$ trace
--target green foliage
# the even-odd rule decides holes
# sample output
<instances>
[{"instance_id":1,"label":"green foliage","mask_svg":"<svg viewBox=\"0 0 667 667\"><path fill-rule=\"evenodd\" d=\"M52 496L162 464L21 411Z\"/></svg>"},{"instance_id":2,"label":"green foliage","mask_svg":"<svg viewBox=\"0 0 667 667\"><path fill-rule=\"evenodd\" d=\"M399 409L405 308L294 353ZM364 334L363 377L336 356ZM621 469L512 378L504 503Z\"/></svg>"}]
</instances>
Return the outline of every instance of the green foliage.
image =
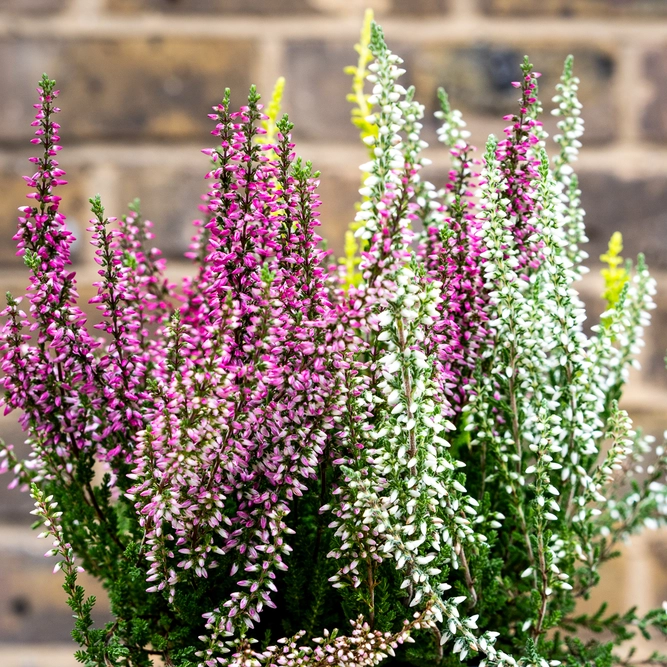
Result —
<instances>
[{"instance_id":1,"label":"green foliage","mask_svg":"<svg viewBox=\"0 0 667 667\"><path fill-rule=\"evenodd\" d=\"M603 261L607 311L589 338L583 333L580 301L571 283L581 274L579 243L584 240L577 179L569 168L579 130L572 59L568 57L559 89L563 134L555 172L541 143L533 156L539 167L535 181L540 261L527 279L517 280L515 256L499 186L498 142L492 137L487 145L485 250L486 310L492 343L469 372L475 389L464 408L438 430L421 429L424 444L392 472L393 480L414 511L400 528L409 539L421 521L437 554L417 555L412 563L396 565L409 549L371 558L381 533L393 527L388 519L371 539L361 532L348 537L361 545L354 567L340 572L344 557L327 511L345 484L359 489L372 472L333 464L328 450L303 495L289 496L289 568L275 574L275 609L263 608L260 620L243 635L244 647L264 651L280 638L297 636L304 644L323 636L332 641L360 616L372 631L398 635L407 619L439 613L438 623L417 625L410 638L382 663L388 667L480 665L485 633L493 631L496 651L525 667L555 665L598 667L665 664L666 657L656 653L641 664L625 645L636 637L667 636L667 611L608 613L605 603L594 613L580 613L579 605L600 581L600 566L618 556L618 544L645 527L662 523L667 502L661 481L667 469L667 453L634 429L618 402L647 318L653 286L641 255L634 271L623 267L621 234L613 234ZM130 464L114 461L113 473L99 474L94 448L77 449L67 465L52 465L59 475L41 477L0 442L0 453L22 485L30 485L42 536L52 538L74 622L77 661L88 667L152 667L158 658L167 667L201 666L202 614L219 607L236 592L236 556L222 552L203 578L185 570L171 599L165 589L147 593L146 529L126 493L132 485ZM279 145L274 178L302 195L318 175L309 161L291 160L288 136L293 126L286 114L279 118L285 79L279 78L262 125L267 133L243 136L251 172L263 162L263 144ZM454 156L460 178L444 202L422 207L421 222L436 208L451 225L442 227L438 237L446 245L458 242L454 227L466 224L470 149L463 141L465 124L441 88L439 117L445 121L444 143L459 147ZM363 89L371 60L389 55L382 32L368 11L357 48L358 64L345 70L353 76L352 120L373 157L379 125L369 120L375 102ZM419 346L405 344L403 327L416 301L394 303L396 314L377 341L395 341L397 369L384 375L404 386ZM104 583L114 620L97 629L91 615L97 600L79 584L77 557L84 570ZM165 366L173 379L182 380L178 357L188 343L178 310L165 325L171 346ZM359 247L352 229L345 237L344 287L360 285ZM436 487L432 472L437 466L422 453L438 442L440 430L451 431L439 455L449 486ZM293 211L275 235L287 237L305 230L307 212ZM46 462L60 455L43 447L43 435L31 422L32 446ZM404 267L404 284L417 284L426 271L414 259ZM137 199L123 221L138 224L141 244L147 239ZM261 268L263 296L268 302L276 275L265 262ZM6 295L15 340L20 340L18 301ZM383 404L373 376L364 416ZM401 107L415 127L414 89L407 90ZM251 87L246 114L260 121L259 94ZM108 223L99 195L89 201L102 231ZM440 540L443 518L428 514L443 507L454 537ZM114 279L108 244L99 259L110 285ZM536 87L523 115L534 119L541 110ZM42 261L37 252L25 249L24 264L35 271ZM141 400L151 402L160 388L150 376ZM390 461L397 442L376 434L388 451L375 454ZM124 267L137 269L137 257L128 246L122 254ZM640 477L631 475L652 450L657 456ZM432 397L435 385L424 372L420 391ZM419 464L432 486L415 487ZM230 494L223 511L236 510L241 497ZM381 347L368 350L376 374ZM81 409L94 413L90 396L80 396ZM415 184L416 200L430 197L423 184ZM407 139L402 149L416 155L417 139ZM56 84L45 76L40 84L48 96ZM526 58L521 67L524 79L532 76L532 66ZM392 429L395 439L415 430L407 427ZM232 177L221 168L222 190ZM146 441L150 446L153 426L145 424ZM425 305L421 322L434 323ZM223 102L226 114L231 94L227 89ZM359 566L360 578L345 578ZM385 515L401 517L394 505ZM392 535L394 549L403 535ZM358 414L341 414L352 423ZM290 205L283 190L281 204Z\"/></svg>"}]
</instances>

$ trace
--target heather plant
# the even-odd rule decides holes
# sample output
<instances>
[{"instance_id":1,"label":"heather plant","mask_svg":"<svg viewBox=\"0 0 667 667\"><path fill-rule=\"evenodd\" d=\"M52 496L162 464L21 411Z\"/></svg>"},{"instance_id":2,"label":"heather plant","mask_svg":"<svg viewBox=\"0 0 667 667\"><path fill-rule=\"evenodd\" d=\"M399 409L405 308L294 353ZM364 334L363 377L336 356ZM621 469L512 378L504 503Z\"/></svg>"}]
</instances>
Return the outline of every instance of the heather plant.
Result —
<instances>
[{"instance_id":1,"label":"heather plant","mask_svg":"<svg viewBox=\"0 0 667 667\"><path fill-rule=\"evenodd\" d=\"M588 331L576 283L585 271L585 233L577 179L573 170L583 129L571 57L554 96L558 128L553 156L540 117L537 74L526 58L514 85L520 98L501 139L490 137L481 156L472 144L462 116L441 90L438 137L452 155L447 181L438 187L425 179L424 107L400 83L401 63L368 13L353 69L353 117L371 158L361 168L360 202L342 263L332 261L318 234L318 173L295 153L291 122L278 111L285 81L279 80L265 115L254 86L245 104L234 111L229 90L212 111L209 186L189 251L194 275L174 286L137 201L119 219L108 217L99 196L91 199L91 238L99 271L93 303L100 313L94 336L79 305L70 253L73 238L59 209L64 172L58 163L57 89L46 75L40 83L33 143L39 148L15 239L31 276L24 303L8 294L1 343L5 413L17 410L31 454L21 461L10 444L0 448L2 470L33 497L40 537L50 538L72 612L78 660L89 667L315 665L451 665L508 666L665 664L666 657L634 658L633 636L667 633L667 611L583 614L577 607L600 581L600 568L632 534L665 523L667 455L636 429L618 403L647 326L655 287L642 258L623 268L621 236L612 236L604 276L606 311ZM98 628L93 619L95 601L78 582L82 569L102 581L114 620Z\"/></svg>"}]
</instances>

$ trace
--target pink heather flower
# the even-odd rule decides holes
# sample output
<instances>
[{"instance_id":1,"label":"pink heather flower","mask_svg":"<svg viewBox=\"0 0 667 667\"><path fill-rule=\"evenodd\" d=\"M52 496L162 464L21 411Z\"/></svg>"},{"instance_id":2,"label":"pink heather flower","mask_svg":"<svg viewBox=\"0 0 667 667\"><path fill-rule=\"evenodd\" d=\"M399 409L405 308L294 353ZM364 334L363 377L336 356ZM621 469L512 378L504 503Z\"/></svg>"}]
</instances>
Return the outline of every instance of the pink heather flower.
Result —
<instances>
[{"instance_id":1,"label":"pink heather flower","mask_svg":"<svg viewBox=\"0 0 667 667\"><path fill-rule=\"evenodd\" d=\"M508 187L503 196L510 198L507 211L514 223L513 229L520 253L519 260L527 271L536 268L539 258L539 248L529 240L535 231L535 184L539 179L538 167L540 162L537 148L542 134L542 123L536 119L540 106L537 97L537 79L541 75L533 71L533 67L526 58L522 65L523 79L518 83L522 93L519 113L503 117L512 123L504 129L505 139L498 141L495 155L501 164L501 171Z\"/></svg>"},{"instance_id":2,"label":"pink heather flower","mask_svg":"<svg viewBox=\"0 0 667 667\"><path fill-rule=\"evenodd\" d=\"M53 83L44 79L37 119L39 143L45 145L44 157L32 160L39 170L27 180L35 206L23 207L17 239L32 273L28 315L10 297L2 339L3 386L9 392L5 410L21 409L23 428L37 435L35 473L71 476L80 450L88 448L109 467L112 491L133 498L146 534L149 590L172 592L186 571L205 578L221 554L236 552L243 569L237 589L209 619L214 637L234 626L243 633L272 602L276 572L285 569L290 530L285 523L293 498L302 494L330 448L339 379L331 360L342 359L334 305L329 301L328 272L317 232L317 173L295 156L288 119L281 121L276 145L261 147L255 140L262 114L255 91L240 112L230 113L228 99L214 110L219 147L210 151L215 166L208 176L213 184L206 199L207 220L201 224L190 254L198 263L198 278L184 283L181 308L173 310L174 292L163 276L164 262L156 251L147 249L149 225L142 222L136 208L115 227L116 219L107 219L98 197L92 201L94 218L90 229L100 276L92 302L100 310L102 339L94 340L85 330L85 318L76 305L73 274L67 270L71 240L52 189L65 183L56 161ZM36 346L26 329L39 331Z\"/></svg>"},{"instance_id":3,"label":"pink heather flower","mask_svg":"<svg viewBox=\"0 0 667 667\"><path fill-rule=\"evenodd\" d=\"M105 417L107 421L99 436L106 439L113 433L116 443L106 452L106 459L112 460L121 453L126 460L131 454L132 435L145 424L139 404L152 396L147 392L148 370L157 365L164 354L164 347L159 339L151 339L149 330L163 325L172 309L170 299L173 295L173 288L164 277L165 263L156 249L148 250L145 243L151 238L149 222L141 220L137 207L133 206L132 215L124 217L118 229L109 229L109 225L117 220L106 218L99 197L91 200L95 217L91 222L92 242L97 248L95 260L102 270L98 271L102 279L94 284L98 289L98 294L90 300L102 312L103 320L94 326L108 335L109 342L98 362L98 369L103 381L102 390L106 403Z\"/></svg>"},{"instance_id":4,"label":"pink heather flower","mask_svg":"<svg viewBox=\"0 0 667 667\"><path fill-rule=\"evenodd\" d=\"M206 152L213 158L213 169L207 176L213 184L204 202L209 221L200 223L189 254L198 262L198 278L184 283L185 302L165 331L169 347L154 375L153 395L156 406L147 428L139 432L132 476L138 483L129 490L148 534L151 590L173 589L188 569L205 577L219 555L237 551L243 574L237 583L239 587L207 621L214 638L233 628L242 633L258 619L262 609L270 606L276 571L286 569L285 559L291 550L286 540L290 532L283 519L290 511L290 501L305 492L307 480L315 477L331 436L333 408L337 401L336 378L330 365L335 312L328 298L325 252L318 248L316 178L310 165L295 159L288 120L281 121L276 146L262 146L255 141L258 121L264 118L253 88L248 104L235 113L229 112L229 96L213 110L219 146Z\"/></svg>"},{"instance_id":5,"label":"pink heather flower","mask_svg":"<svg viewBox=\"0 0 667 667\"><path fill-rule=\"evenodd\" d=\"M445 90L439 90L442 111L437 115L445 121L439 133L441 140L449 146L453 164L445 187L446 201L425 220L417 255L426 267L428 277L442 284L442 300L439 306L440 316L434 324L432 349L441 364L441 391L451 398L452 407L455 412L463 405L467 392L471 390L472 373L477 360L477 353L487 332L484 328L486 296L480 269L482 246L480 231L482 221L478 219L473 193L477 185L479 160L472 156L476 149L467 140L468 132L461 130L465 125L458 111L451 110Z\"/></svg>"},{"instance_id":6,"label":"pink heather flower","mask_svg":"<svg viewBox=\"0 0 667 667\"><path fill-rule=\"evenodd\" d=\"M58 152L58 124L52 119L59 110L54 104L58 91L46 76L42 81L35 123L43 155L29 160L38 167L35 174L24 179L33 190L27 197L36 203L21 208L17 235L18 251L30 269L29 312L21 311L18 300L9 297L1 341L5 412L21 408L20 424L32 433L37 456L31 466L41 475L48 461L48 469L70 477L80 450L90 449L96 458L117 463L131 454L133 433L145 423L139 405L146 397L147 369L160 358L160 343L148 341L149 328L161 325L170 310L171 288L163 278L164 263L155 252L143 249L149 232L134 224L135 217L124 220L120 230L109 230L99 198L92 200L95 217L91 228L101 280L96 283L98 294L91 301L104 315L97 327L109 337L93 340L86 328L86 317L78 307L74 272L69 271L72 236L65 226L65 217L58 211L60 199L53 194L54 188L66 184L54 155ZM27 333L37 331L36 338Z\"/></svg>"},{"instance_id":7,"label":"pink heather flower","mask_svg":"<svg viewBox=\"0 0 667 667\"><path fill-rule=\"evenodd\" d=\"M10 297L3 313L8 319L2 330L0 347L2 362L5 413L17 408L22 410L20 421L24 429L37 435L35 469L45 475L46 457L49 469L68 476L81 450L91 445L90 426L92 413L100 404L95 395L100 376L92 353L99 345L85 330L85 316L76 304L75 274L69 270L72 235L65 227L65 218L59 211L60 196L55 195L55 188L65 184L55 156L60 149L58 131L60 126L52 119L59 110L54 104L58 94L53 82L44 76L38 89L40 97L34 124L37 138L31 142L42 147L42 156L30 159L37 171L25 180L32 191L27 196L33 203L22 208L16 236L18 251L30 269L29 305L28 314L19 309L18 302ZM25 331L37 332L34 338Z\"/></svg>"},{"instance_id":8,"label":"pink heather flower","mask_svg":"<svg viewBox=\"0 0 667 667\"><path fill-rule=\"evenodd\" d=\"M570 283L580 274L577 246L583 235L576 182L569 169L581 130L570 58L559 91L565 136L554 171L545 152L536 74L527 59L522 67L520 111L505 116L504 139L489 138L484 160L476 160L461 116L442 91L439 137L449 148L453 164L441 189L424 180L423 108L400 83L402 60L387 48L380 27L371 24L368 78L373 87L362 123L372 158L365 166L357 233L361 246L360 272L347 289L320 244L316 171L296 156L288 117L271 127L272 145L260 140L265 117L254 86L241 109L232 112L229 91L211 115L216 146L202 150L212 162L189 253L197 274L177 288L166 280L164 258L151 245L151 223L142 219L136 202L120 220L106 216L99 197L92 199L91 236L99 275L90 304L98 309L97 339L88 332L70 265L71 237L59 208L65 173L60 167L55 83L43 77L31 143L39 147L15 239L31 275L26 299L8 297L0 339L4 414L18 409L32 457L19 462L11 445L0 444L0 473L13 472L12 485L31 489L37 518L54 544L45 555L59 557L83 661L111 660L120 646L143 665L155 653L166 664L196 656L199 666L377 665L419 630L426 650L495 665L518 664L506 651L532 635L524 661L533 658L558 611L559 595L589 581L590 572L567 581L579 544L558 555L546 531L547 520L560 530L574 520L567 507L559 518L557 476L570 491L585 490L579 525L593 517L599 445L609 435L614 458L631 455L629 423L612 400L648 316L653 285L641 258L636 284L628 285L593 339L582 335L583 309ZM518 573L514 607L540 614L503 638L485 615L484 563L502 562L507 574ZM76 553L111 590L118 622L95 631L77 576ZM294 620L264 611L297 597L307 601L313 626L268 646L259 638ZM315 628L349 608L348 601L363 608L347 636ZM349 588L344 598L320 601L323 557L334 559L333 589ZM192 610L199 608L206 630L198 647L191 646ZM280 574L313 553L313 573ZM401 603L384 616L386 592ZM587 532L584 548L595 550L595 533ZM615 367L619 383L606 382ZM529 604L537 591L543 604Z\"/></svg>"},{"instance_id":9,"label":"pink heather flower","mask_svg":"<svg viewBox=\"0 0 667 667\"><path fill-rule=\"evenodd\" d=\"M180 295L166 279L164 258L150 246L150 223L142 220L136 204L123 219L107 218L99 197L92 199L91 235L100 276L91 302L100 312L98 341L88 334L69 269L71 238L53 190L66 183L54 157L59 152L53 82L43 78L34 128L44 156L30 159L38 171L26 177L31 205L22 208L16 239L31 271L28 314L10 296L0 345L6 410L22 409L21 423L34 439L35 461L21 469L5 448L0 472L14 468L17 484L53 474L70 482L81 453L106 465L111 496L133 502L143 532L147 590L175 601L177 587L193 577L206 578L223 557L232 556L233 591L205 616L208 632L203 664L215 664L223 636L232 636L237 657L254 655L245 635L275 603L278 573L287 569L291 550L289 518L293 503L330 464L337 466L333 513L339 536L350 527L348 541L378 564L386 558L379 529L356 531L355 494L370 479L375 493L389 492L397 477L416 474L418 450L448 443L438 434L458 418L473 386L473 371L486 336L486 288L480 275L485 247L472 191L482 181L458 116L442 104L453 165L443 191L422 180L422 106L397 81L402 71L375 27L373 42L377 139L364 186L358 235L363 243L360 286L342 290L319 242L317 172L295 156L289 119L280 120L275 145L260 144L262 108L254 88L240 111L231 112L229 90L211 115L217 146L203 151L213 161L188 257L195 261L196 277L184 280ZM529 240L534 228L534 187L540 131L537 120L536 74L525 64L520 113L506 117L511 123L495 150L522 263L528 273L540 256ZM392 430L401 390L405 392L402 458L395 477L374 470L397 449L383 431ZM355 651L360 664L372 664L374 653L354 644L369 629L358 621L350 638L324 643L311 654L318 660L343 646ZM341 560L340 575L356 586L363 577L342 546L328 555ZM395 646L408 635L400 633L369 638ZM89 483L83 497L94 507L97 499ZM423 223L415 254L413 225ZM425 418L418 405L426 399L431 417Z\"/></svg>"}]
</instances>

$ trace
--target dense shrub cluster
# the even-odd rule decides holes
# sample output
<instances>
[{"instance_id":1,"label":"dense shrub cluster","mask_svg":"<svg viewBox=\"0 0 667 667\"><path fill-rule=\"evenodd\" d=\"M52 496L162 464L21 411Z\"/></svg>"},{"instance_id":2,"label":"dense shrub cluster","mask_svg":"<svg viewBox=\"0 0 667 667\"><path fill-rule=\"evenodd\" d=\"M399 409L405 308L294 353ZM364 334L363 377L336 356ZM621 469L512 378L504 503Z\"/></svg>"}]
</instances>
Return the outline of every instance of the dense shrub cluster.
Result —
<instances>
[{"instance_id":1,"label":"dense shrub cluster","mask_svg":"<svg viewBox=\"0 0 667 667\"><path fill-rule=\"evenodd\" d=\"M605 278L607 310L589 331L575 284L583 272L584 215L573 170L583 126L570 57L554 98L559 130L552 158L540 117L537 74L526 59L514 84L520 99L500 140L490 136L483 155L476 154L461 116L442 91L439 137L452 154L448 180L441 189L423 178L422 105L400 84L401 60L388 49L379 26L366 22L353 73L354 120L369 151L358 210L342 263L332 262L317 233L318 174L295 154L289 119L277 119L282 81L266 116L254 87L238 112L231 107L229 91L213 110L210 187L189 253L195 274L178 288L165 278L165 265L136 204L121 219L108 218L98 197L92 201L91 236L99 269L96 335L77 304L75 274L69 270L72 237L58 208L64 172L58 164L57 89L46 76L41 80L33 143L39 148L15 239L31 275L25 304L9 295L1 344L5 412L18 411L32 451L24 462L3 444L2 468L33 495L42 536L51 538L75 620L78 659L86 665L148 667L158 656L165 666L344 665L592 665L633 664L632 652L618 648L636 633L667 632L667 613L661 609L645 615L581 615L575 607L599 581L599 566L614 556L619 541L645 527L661 524L667 511L664 452L636 430L617 402L648 322L654 285L640 256L635 269L621 267L619 237L612 239ZM81 567L104 582L115 620L97 629L90 616L94 602L76 581Z\"/></svg>"}]
</instances>

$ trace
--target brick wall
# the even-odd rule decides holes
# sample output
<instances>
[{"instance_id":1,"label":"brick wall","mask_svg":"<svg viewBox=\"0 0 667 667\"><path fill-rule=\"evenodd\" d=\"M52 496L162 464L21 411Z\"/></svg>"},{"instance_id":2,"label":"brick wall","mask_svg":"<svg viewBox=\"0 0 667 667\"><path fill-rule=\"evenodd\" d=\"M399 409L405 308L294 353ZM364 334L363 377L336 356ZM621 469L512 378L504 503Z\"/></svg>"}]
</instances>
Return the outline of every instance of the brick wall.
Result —
<instances>
[{"instance_id":1,"label":"brick wall","mask_svg":"<svg viewBox=\"0 0 667 667\"><path fill-rule=\"evenodd\" d=\"M454 105L461 108L480 146L489 132L502 130L500 116L512 109L516 93L509 85L525 52L540 70L544 102L560 73L564 56L574 53L587 130L579 167L590 238L592 266L614 229L624 232L628 256L643 250L660 282L659 306L643 357L643 371L635 374L624 403L639 423L658 435L667 424L667 375L662 364L667 342L667 0L0 0L0 291L22 292L27 277L11 246L17 207L22 204L34 87L43 70L57 79L62 92L63 164L69 175L63 211L85 242L88 197L99 191L109 212L120 215L129 200L140 196L146 215L154 221L159 244L169 256L174 276L186 269L179 259L188 239L188 221L196 216L207 162L198 149L209 144L207 110L230 86L237 105L252 81L267 95L278 75L287 76L286 109L295 123L299 152L322 170L323 228L333 250L340 251L344 231L353 211L359 172L356 166L365 159L344 98L350 82L341 69L356 59L353 51L365 5L374 6L392 48L406 59L407 75L430 114L436 106L436 87L446 85ZM58 576L50 576L51 564L42 558L43 545L27 531L29 498L5 491L0 484L0 663L5 667L73 667L67 643L71 622ZM617 610L636 604L643 608L667 599L667 538L654 533L631 544L626 558L612 563L602 588ZM95 270L90 251L83 241L76 253L82 298L87 298ZM599 311L600 282L594 271L582 287L593 312ZM433 179L442 178L448 155L437 148L430 151ZM12 417L0 420L0 435L18 444L21 437ZM435 144L435 121L426 121L426 139Z\"/></svg>"}]
</instances>

